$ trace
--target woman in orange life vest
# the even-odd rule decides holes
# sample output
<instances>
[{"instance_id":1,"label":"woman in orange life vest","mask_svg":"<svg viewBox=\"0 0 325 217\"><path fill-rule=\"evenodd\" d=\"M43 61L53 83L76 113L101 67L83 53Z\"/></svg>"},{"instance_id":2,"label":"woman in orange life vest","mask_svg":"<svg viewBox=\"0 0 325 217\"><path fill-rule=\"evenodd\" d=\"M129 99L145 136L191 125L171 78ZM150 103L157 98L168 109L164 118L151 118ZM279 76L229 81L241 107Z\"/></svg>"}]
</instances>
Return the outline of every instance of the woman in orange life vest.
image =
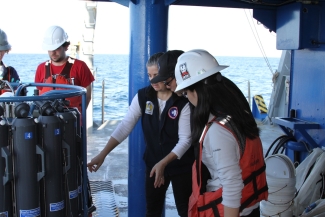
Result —
<instances>
[{"instance_id":1,"label":"woman in orange life vest","mask_svg":"<svg viewBox=\"0 0 325 217\"><path fill-rule=\"evenodd\" d=\"M229 66L219 65L217 61L211 54L204 50L192 50L182 54L178 59L175 71L177 86L176 91L182 92L188 98L192 105L191 119L192 143L196 150L196 161L193 165L192 193L189 204L189 216L222 216L226 217L249 216L260 217L259 201L267 199L268 189L266 181L265 166L261 142L259 138L259 130L252 114L248 103L245 97L237 86L219 72Z\"/></svg>"},{"instance_id":2,"label":"woman in orange life vest","mask_svg":"<svg viewBox=\"0 0 325 217\"><path fill-rule=\"evenodd\" d=\"M91 99L91 83L95 80L91 72L86 63L80 60L72 58L66 55L66 52L70 43L68 40L68 36L64 29L59 26L50 26L46 31L44 37L42 46L44 50L47 50L50 60L42 63L38 66L36 71L35 78L35 83L48 83L67 84L76 85L84 87L87 91L86 96L87 100L86 104L87 108ZM70 102L70 107L77 107L81 113L81 96L69 98ZM41 94L54 89L51 87L36 87L40 90L40 94Z\"/></svg>"}]
</instances>

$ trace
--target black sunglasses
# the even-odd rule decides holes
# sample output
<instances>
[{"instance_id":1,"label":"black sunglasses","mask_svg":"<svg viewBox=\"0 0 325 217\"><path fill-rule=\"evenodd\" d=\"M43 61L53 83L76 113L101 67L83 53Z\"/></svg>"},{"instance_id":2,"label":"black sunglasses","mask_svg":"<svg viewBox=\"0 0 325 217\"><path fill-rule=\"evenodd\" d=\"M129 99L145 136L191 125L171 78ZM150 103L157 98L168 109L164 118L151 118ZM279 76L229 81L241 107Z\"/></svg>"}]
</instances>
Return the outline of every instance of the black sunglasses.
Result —
<instances>
[{"instance_id":1,"label":"black sunglasses","mask_svg":"<svg viewBox=\"0 0 325 217\"><path fill-rule=\"evenodd\" d=\"M183 97L187 98L187 91L183 91L182 93Z\"/></svg>"},{"instance_id":2,"label":"black sunglasses","mask_svg":"<svg viewBox=\"0 0 325 217\"><path fill-rule=\"evenodd\" d=\"M170 81L166 82L168 81L163 81L163 82L165 86L169 86L169 85L175 78L174 76Z\"/></svg>"}]
</instances>

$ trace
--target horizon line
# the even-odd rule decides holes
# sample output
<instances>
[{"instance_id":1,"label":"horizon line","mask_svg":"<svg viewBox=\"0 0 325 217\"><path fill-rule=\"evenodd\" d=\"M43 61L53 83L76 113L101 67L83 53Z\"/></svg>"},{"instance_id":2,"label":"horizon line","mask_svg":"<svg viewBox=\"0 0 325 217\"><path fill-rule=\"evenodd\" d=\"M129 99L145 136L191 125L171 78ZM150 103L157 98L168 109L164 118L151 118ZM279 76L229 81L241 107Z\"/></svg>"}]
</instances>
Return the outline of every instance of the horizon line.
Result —
<instances>
[{"instance_id":1,"label":"horizon line","mask_svg":"<svg viewBox=\"0 0 325 217\"><path fill-rule=\"evenodd\" d=\"M216 57L241 57L241 58L245 57L252 58L252 57L259 58L264 58L266 57L260 56L244 56L232 55L234 56L230 55L213 55ZM12 54L29 55L34 55L32 54L41 55L49 55L46 53L36 53L30 52L32 53L20 52L22 53L18 52L12 52L11 50L11 52L6 55L8 55ZM129 53L95 53L92 55L129 55ZM270 56L268 57L265 58L277 58L279 59L282 57ZM69 52L67 52L68 57L69 56Z\"/></svg>"}]
</instances>

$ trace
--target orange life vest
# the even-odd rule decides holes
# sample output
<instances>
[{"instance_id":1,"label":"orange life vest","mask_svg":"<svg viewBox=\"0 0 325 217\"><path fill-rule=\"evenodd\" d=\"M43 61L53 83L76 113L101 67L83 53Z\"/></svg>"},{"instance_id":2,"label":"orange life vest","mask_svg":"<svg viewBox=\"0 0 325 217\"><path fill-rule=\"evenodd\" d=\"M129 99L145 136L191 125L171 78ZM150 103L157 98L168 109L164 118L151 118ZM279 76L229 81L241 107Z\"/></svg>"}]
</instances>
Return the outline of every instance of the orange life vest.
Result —
<instances>
[{"instance_id":1,"label":"orange life vest","mask_svg":"<svg viewBox=\"0 0 325 217\"><path fill-rule=\"evenodd\" d=\"M192 167L192 194L189 200L189 208L188 217L224 217L224 208L222 204L222 188L218 189L217 191L200 193L202 181L201 178L201 172L202 148L204 139L207 132L213 121L214 122L224 127L232 133L235 137L241 150L240 167L242 171L242 177L244 185L241 201L240 212L244 209L253 205L262 200L267 200L268 194L268 188L266 180L265 165L261 141L259 137L252 140L247 138L244 145L240 145L241 138L236 135L230 126L227 126L214 118L212 121L207 124L201 137L199 148L200 150L198 158L194 163Z\"/></svg>"},{"instance_id":2,"label":"orange life vest","mask_svg":"<svg viewBox=\"0 0 325 217\"><path fill-rule=\"evenodd\" d=\"M65 84L74 85L74 78L70 78L70 72L72 68L74 63L74 59L70 57L69 57L61 73L56 75L52 75L50 64L52 63L48 60L45 64L45 76L44 83L53 84ZM71 97L66 99L70 101L70 103L69 107L76 107L81 113L81 96L75 96L77 97ZM40 91L40 95L51 90L60 89L65 89L63 88L43 87Z\"/></svg>"}]
</instances>

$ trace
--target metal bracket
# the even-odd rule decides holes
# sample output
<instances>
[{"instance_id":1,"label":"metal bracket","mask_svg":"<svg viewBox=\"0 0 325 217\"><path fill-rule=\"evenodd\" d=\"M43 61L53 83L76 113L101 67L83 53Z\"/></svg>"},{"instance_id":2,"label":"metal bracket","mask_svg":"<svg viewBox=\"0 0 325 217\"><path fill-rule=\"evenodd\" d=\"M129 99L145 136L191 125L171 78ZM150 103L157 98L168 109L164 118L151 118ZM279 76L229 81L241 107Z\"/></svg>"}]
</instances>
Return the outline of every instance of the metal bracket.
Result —
<instances>
[{"instance_id":1,"label":"metal bracket","mask_svg":"<svg viewBox=\"0 0 325 217\"><path fill-rule=\"evenodd\" d=\"M318 129L320 128L319 124L314 122L310 122L294 118L281 118L277 117L273 119L273 122L279 125L284 132L289 136L294 136L292 132L293 131L289 131L288 128L295 130L300 133L313 148L316 148L320 146L314 141L314 139L305 131L308 129Z\"/></svg>"}]
</instances>

